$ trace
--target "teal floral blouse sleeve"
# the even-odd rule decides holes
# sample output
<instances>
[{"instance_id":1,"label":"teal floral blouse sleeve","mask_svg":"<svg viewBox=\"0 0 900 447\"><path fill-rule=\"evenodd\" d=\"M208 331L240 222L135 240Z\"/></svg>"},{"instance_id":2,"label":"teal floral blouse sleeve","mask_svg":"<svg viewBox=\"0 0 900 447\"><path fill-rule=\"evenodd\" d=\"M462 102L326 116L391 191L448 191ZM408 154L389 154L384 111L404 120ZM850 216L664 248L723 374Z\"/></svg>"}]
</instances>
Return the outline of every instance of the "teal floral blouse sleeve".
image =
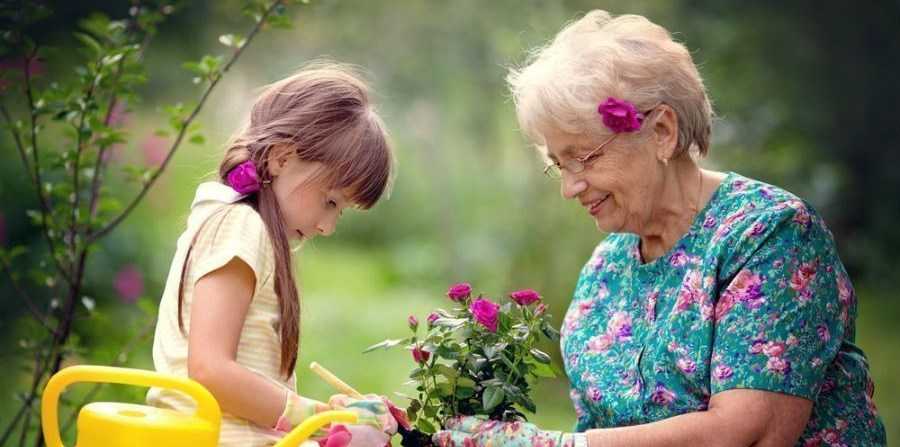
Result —
<instances>
[{"instance_id":1,"label":"teal floral blouse sleeve","mask_svg":"<svg viewBox=\"0 0 900 447\"><path fill-rule=\"evenodd\" d=\"M723 272L728 284L720 292L715 308L716 331L712 344L711 369L711 393L715 393L735 388L747 388L774 391L814 400L829 366L835 358L848 327L852 294L843 268L836 260L833 241L819 219L810 215L802 202L790 202L747 218L753 221L742 234L722 238L720 242L734 246L735 255L726 265L736 266Z\"/></svg>"},{"instance_id":2,"label":"teal floral blouse sleeve","mask_svg":"<svg viewBox=\"0 0 900 447\"><path fill-rule=\"evenodd\" d=\"M813 402L813 413L799 442L799 446L826 446L885 445L884 428L873 401L873 388L866 358L855 342L856 295L837 253L833 237L818 214L802 200L783 190L730 172L682 239L665 255L651 262L642 263L637 235L615 233L600 243L581 273L562 328L561 348L577 416L576 430L644 424L687 413L706 410L711 396L730 389L756 389L802 397Z\"/></svg>"}]
</instances>

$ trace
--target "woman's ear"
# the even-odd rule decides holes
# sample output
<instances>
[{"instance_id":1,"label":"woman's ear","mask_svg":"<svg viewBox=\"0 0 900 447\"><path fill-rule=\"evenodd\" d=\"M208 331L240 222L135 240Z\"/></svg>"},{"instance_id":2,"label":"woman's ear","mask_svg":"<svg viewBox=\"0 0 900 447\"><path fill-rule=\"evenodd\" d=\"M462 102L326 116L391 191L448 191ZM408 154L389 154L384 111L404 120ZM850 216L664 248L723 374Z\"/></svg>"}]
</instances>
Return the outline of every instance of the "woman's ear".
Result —
<instances>
[{"instance_id":1,"label":"woman's ear","mask_svg":"<svg viewBox=\"0 0 900 447\"><path fill-rule=\"evenodd\" d=\"M677 147L678 139L678 121L676 112L666 104L662 104L652 111L647 118L651 118L653 114L657 115L653 122L652 135L652 139L657 149L657 157L659 161L666 161L674 156Z\"/></svg>"}]
</instances>

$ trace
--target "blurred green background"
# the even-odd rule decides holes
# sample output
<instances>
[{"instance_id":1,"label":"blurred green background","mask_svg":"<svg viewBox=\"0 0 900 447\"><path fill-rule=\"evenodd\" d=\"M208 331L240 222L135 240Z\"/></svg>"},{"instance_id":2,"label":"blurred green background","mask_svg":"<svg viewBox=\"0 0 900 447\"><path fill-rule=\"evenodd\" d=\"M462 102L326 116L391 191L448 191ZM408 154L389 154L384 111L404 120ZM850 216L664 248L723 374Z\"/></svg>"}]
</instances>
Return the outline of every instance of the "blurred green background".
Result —
<instances>
[{"instance_id":1,"label":"blurred green background","mask_svg":"<svg viewBox=\"0 0 900 447\"><path fill-rule=\"evenodd\" d=\"M546 42L566 23L593 8L644 15L674 32L689 48L703 75L718 114L708 168L734 171L784 187L806 198L827 217L860 297L857 340L868 355L876 385L875 399L892 439L900 439L900 365L897 361L899 305L895 295L900 233L893 228L900 217L897 120L900 5L886 0L853 7L847 2L739 2L704 0L646 1L345 1L315 0L308 6L293 8L295 29L263 33L224 80L199 118L208 137L205 146L184 146L146 200L91 258L86 287L97 308L76 322L77 363L111 364L124 344L149 328L151 337L140 337L123 362L132 367L151 368L150 347L156 306L196 185L217 168L225 140L241 124L259 87L287 75L309 60L323 56L364 66L376 91L379 108L393 135L399 172L393 195L370 212L346 214L334 237L307 245L297 256L303 315L299 379L302 393L325 399L331 391L304 367L316 360L362 391L389 394L401 391L412 362L407 352L360 352L383 338L405 336L408 313L423 319L432 308L446 304L442 295L450 282L469 281L481 292L497 297L517 288L533 287L542 293L559 323L581 266L602 237L576 203L562 200L556 184L540 175L541 162L519 133L504 79L508 66L522 62L528 50ZM247 29L236 1L192 1L165 23L147 53L150 79L126 121L132 140L114 153L114 163L159 163L168 142L152 133L165 119L159 108L177 101L195 100L199 91L180 64L208 53L224 53L217 36ZM46 248L24 213L36 205L8 135L0 136L0 243L30 245L37 254ZM3 278L0 289L0 362L16 366L0 376L0 390L9 402L30 382L27 368L28 315ZM74 60L72 32L86 15L99 10L115 18L125 16L128 2L50 2L55 13L46 23L45 43L59 47L56 59L46 61L50 77L66 77ZM570 429L574 419L564 379L539 384L535 421L547 428ZM108 387L97 398L142 400L143 390ZM15 406L0 405L0 421L8 421ZM122 185L121 198L132 196Z\"/></svg>"}]
</instances>

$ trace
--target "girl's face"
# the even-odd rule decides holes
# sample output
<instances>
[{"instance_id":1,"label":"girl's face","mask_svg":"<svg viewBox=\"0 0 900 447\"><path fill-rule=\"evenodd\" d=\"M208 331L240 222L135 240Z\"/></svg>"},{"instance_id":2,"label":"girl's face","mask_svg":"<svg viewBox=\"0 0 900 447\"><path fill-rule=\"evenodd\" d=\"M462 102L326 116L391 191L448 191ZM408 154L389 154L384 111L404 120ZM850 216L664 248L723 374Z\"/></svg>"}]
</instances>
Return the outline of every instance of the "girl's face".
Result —
<instances>
[{"instance_id":1,"label":"girl's face","mask_svg":"<svg viewBox=\"0 0 900 447\"><path fill-rule=\"evenodd\" d=\"M349 198L349 191L333 189L324 183L322 179L314 179L315 175L320 172L323 167L321 163L301 161L294 155L269 164L273 179L271 184L282 213L288 238L305 241L320 235L329 236L333 233L344 208L352 206Z\"/></svg>"}]
</instances>

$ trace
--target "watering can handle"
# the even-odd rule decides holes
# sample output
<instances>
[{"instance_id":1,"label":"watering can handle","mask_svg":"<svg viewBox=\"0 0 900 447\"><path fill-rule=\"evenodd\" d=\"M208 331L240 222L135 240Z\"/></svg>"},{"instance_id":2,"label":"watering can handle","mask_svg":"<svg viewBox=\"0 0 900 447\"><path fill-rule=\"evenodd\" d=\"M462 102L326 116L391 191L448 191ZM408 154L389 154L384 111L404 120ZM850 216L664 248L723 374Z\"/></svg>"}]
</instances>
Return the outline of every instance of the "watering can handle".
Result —
<instances>
[{"instance_id":1,"label":"watering can handle","mask_svg":"<svg viewBox=\"0 0 900 447\"><path fill-rule=\"evenodd\" d=\"M111 383L171 389L185 393L197 402L196 416L208 421L215 426L217 431L221 421L221 411L217 402L210 392L200 384L187 378L144 370L103 366L79 365L62 369L49 380L42 395L41 410L42 427L45 440L49 447L63 447L59 431L57 407L59 396L66 387L74 383L83 382L94 382Z\"/></svg>"}]
</instances>

